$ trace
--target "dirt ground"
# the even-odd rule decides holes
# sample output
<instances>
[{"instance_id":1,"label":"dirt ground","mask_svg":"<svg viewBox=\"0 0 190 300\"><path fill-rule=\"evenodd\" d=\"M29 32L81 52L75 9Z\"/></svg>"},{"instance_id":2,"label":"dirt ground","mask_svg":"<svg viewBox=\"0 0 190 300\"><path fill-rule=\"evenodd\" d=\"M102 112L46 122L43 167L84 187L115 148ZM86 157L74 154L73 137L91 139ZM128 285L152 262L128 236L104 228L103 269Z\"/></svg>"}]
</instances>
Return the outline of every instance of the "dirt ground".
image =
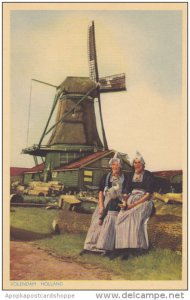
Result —
<instances>
[{"instance_id":1,"label":"dirt ground","mask_svg":"<svg viewBox=\"0 0 190 300\"><path fill-rule=\"evenodd\" d=\"M113 275L101 269L85 263L84 264L80 264L71 260L67 258L64 259L52 256L52 254L47 252L32 244L28 242L16 241L11 241L11 251L10 274L11 280L99 280L103 279L106 280L113 279Z\"/></svg>"}]
</instances>

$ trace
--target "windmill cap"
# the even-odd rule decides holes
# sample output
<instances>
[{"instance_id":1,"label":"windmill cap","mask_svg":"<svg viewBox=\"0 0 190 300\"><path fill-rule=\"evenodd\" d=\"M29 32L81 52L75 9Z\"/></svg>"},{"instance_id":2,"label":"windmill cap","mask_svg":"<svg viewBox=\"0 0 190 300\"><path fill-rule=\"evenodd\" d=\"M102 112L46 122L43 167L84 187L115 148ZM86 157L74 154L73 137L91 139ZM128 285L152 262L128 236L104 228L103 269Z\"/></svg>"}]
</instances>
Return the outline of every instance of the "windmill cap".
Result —
<instances>
[{"instance_id":1,"label":"windmill cap","mask_svg":"<svg viewBox=\"0 0 190 300\"><path fill-rule=\"evenodd\" d=\"M86 77L73 77L69 76L63 81L59 87L59 89L63 90L64 91L68 94L79 94L84 95L94 88L94 89L89 95L94 98L95 97L97 96L96 84L90 78Z\"/></svg>"}]
</instances>

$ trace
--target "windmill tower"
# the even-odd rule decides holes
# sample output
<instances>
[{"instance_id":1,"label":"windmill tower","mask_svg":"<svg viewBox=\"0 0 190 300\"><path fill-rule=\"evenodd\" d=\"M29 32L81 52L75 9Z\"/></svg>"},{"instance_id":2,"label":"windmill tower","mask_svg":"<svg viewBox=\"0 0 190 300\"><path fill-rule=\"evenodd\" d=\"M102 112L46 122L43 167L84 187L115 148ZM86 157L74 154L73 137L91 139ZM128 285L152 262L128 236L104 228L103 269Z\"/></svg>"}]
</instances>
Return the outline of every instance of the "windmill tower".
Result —
<instances>
[{"instance_id":1,"label":"windmill tower","mask_svg":"<svg viewBox=\"0 0 190 300\"><path fill-rule=\"evenodd\" d=\"M90 73L89 77L67 77L56 89L56 93L51 111L38 145L29 148L23 149L22 153L33 155L36 165L37 163L37 157L40 156L43 158L45 163L44 176L43 180L46 181L51 178L51 170L70 163L97 151L108 150L108 146L104 128L101 107L101 101L100 97L101 93L125 90L125 74L120 74L99 78L95 39L95 29L93 21L88 30L88 49L89 67ZM99 111L101 124L102 138L101 142L97 128L94 104L94 98L98 98ZM57 109L55 124L49 128L49 124L56 107ZM51 133L48 143L44 146L42 143L45 136Z\"/></svg>"}]
</instances>

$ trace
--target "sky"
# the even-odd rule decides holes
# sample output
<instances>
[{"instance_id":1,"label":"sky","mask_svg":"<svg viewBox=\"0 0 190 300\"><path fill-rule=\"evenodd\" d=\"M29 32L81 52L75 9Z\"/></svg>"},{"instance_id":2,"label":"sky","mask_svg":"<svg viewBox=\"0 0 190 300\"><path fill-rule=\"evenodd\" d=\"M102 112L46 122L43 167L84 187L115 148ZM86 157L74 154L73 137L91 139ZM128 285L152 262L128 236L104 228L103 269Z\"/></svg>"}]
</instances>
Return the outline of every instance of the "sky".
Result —
<instances>
[{"instance_id":1,"label":"sky","mask_svg":"<svg viewBox=\"0 0 190 300\"><path fill-rule=\"evenodd\" d=\"M10 94L11 114L10 119L11 137L11 166L18 167L32 167L34 163L32 156L21 154L22 149L38 143L48 118L55 93L55 88L34 82L32 78L47 82L57 86L68 76L89 76L88 69L87 44L87 28L91 21L95 22L98 65L100 77L120 73L125 73L127 90L122 92L102 94L101 100L104 124L109 148L126 153L132 158L137 150L143 155L147 167L150 171L183 169L184 139L184 115L185 107L182 97L182 12L178 10L123 10L119 11L73 10L68 11L62 10L12 10L10 20ZM97 100L95 100L95 107L97 112ZM97 115L98 129L99 127L99 120ZM54 123L54 115L51 122Z\"/></svg>"}]
</instances>

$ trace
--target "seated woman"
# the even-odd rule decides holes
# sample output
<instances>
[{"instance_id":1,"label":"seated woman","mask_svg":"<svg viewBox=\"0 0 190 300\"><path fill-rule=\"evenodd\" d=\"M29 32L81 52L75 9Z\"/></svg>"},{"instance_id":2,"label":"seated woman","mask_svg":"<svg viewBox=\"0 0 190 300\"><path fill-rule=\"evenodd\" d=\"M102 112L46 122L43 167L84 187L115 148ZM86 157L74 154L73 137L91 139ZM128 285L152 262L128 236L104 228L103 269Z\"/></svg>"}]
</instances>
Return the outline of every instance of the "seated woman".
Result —
<instances>
[{"instance_id":1,"label":"seated woman","mask_svg":"<svg viewBox=\"0 0 190 300\"><path fill-rule=\"evenodd\" d=\"M104 195L107 203L106 208L102 211L99 224L103 224L102 225L101 231L97 241L97 248L102 249L109 253L114 250L115 246L115 225L119 211L120 211L122 202L124 196L127 183L126 184L127 177L122 171L122 162L120 158L114 158L110 160L110 165L112 169L112 173L108 174L105 181L103 179L100 190L104 191Z\"/></svg>"},{"instance_id":2,"label":"seated woman","mask_svg":"<svg viewBox=\"0 0 190 300\"><path fill-rule=\"evenodd\" d=\"M124 189L126 185L126 176L122 171L122 163L121 159L117 157L119 155L116 153L109 163L111 168L111 172L103 176L100 182L99 193L99 200L98 205L92 217L90 228L89 228L84 245L84 249L81 254L87 253L91 251L96 252L101 252L105 253L106 250L112 250L114 246L115 240L115 222L118 212L121 194L125 192ZM110 207L112 209L111 212L107 205L111 200L116 201L116 205L112 203ZM105 214L105 207L107 207L109 212ZM109 226L103 226L108 223L108 216L109 218Z\"/></svg>"},{"instance_id":3,"label":"seated woman","mask_svg":"<svg viewBox=\"0 0 190 300\"><path fill-rule=\"evenodd\" d=\"M153 177L151 173L145 169L145 162L142 156L137 151L137 154L133 161L134 172L131 175L127 182L127 189L128 195L126 208L121 210L118 215L116 225L116 238L115 249L126 250L121 252L124 254L123 259L127 258L129 253L131 249L149 249L149 244L147 230L147 222L151 214L153 206L151 199L151 195L153 192Z\"/></svg>"}]
</instances>

